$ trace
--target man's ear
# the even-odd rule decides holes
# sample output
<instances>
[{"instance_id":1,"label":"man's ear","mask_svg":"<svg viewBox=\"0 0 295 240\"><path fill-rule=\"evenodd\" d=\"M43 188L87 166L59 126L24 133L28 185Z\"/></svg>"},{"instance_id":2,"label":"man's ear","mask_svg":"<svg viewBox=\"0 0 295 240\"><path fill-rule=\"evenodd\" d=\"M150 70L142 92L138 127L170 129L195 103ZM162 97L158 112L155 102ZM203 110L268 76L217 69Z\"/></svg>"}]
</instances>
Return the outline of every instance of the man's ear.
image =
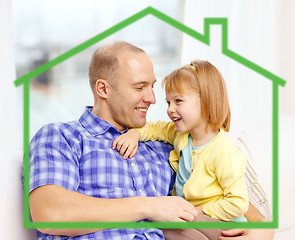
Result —
<instances>
[{"instance_id":1,"label":"man's ear","mask_svg":"<svg viewBox=\"0 0 295 240\"><path fill-rule=\"evenodd\" d=\"M102 79L98 79L96 82L95 88L96 86L96 91L99 97L106 99L108 96L109 89L110 85L106 80Z\"/></svg>"}]
</instances>

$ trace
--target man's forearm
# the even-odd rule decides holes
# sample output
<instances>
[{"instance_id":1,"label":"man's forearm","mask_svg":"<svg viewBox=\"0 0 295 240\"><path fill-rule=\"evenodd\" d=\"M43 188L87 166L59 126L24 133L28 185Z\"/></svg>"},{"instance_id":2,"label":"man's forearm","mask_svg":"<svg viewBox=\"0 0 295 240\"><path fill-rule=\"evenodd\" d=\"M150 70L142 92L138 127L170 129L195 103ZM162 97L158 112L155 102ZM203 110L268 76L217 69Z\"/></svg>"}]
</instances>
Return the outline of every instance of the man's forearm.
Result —
<instances>
[{"instance_id":1,"label":"man's forearm","mask_svg":"<svg viewBox=\"0 0 295 240\"><path fill-rule=\"evenodd\" d=\"M30 208L33 221L56 221L54 222L63 221L61 222L77 221L138 221L144 218L144 213L140 211L141 207L138 200L136 197L132 198L110 199L95 198L71 191L69 191L59 186L53 185L48 185L46 186L40 187L31 192L30 197Z\"/></svg>"},{"instance_id":2,"label":"man's forearm","mask_svg":"<svg viewBox=\"0 0 295 240\"><path fill-rule=\"evenodd\" d=\"M37 229L40 231L47 234L51 235L66 236L70 237L74 237L82 235L91 234L89 233L97 232L102 230L104 229Z\"/></svg>"},{"instance_id":3,"label":"man's forearm","mask_svg":"<svg viewBox=\"0 0 295 240\"><path fill-rule=\"evenodd\" d=\"M91 197L75 192L67 190L59 186L53 185L49 185L40 187L31 192L30 197L30 208L33 221L40 222L44 221L47 222L70 222L75 221L80 222L87 221L91 222L106 221L137 221L142 220L145 216L143 211L141 211L142 207L139 200L135 198L109 199L103 199ZM54 235L75 236L88 234L94 232L102 230L100 229L40 229L40 231L49 234Z\"/></svg>"},{"instance_id":4,"label":"man's forearm","mask_svg":"<svg viewBox=\"0 0 295 240\"><path fill-rule=\"evenodd\" d=\"M262 240L260 239L268 240L272 240L274 236L274 230L272 229L231 229L221 232L224 236L217 239L224 240L230 239L251 240ZM245 214L245 216L249 222L256 222L269 221L251 204L250 203L248 210Z\"/></svg>"},{"instance_id":5,"label":"man's forearm","mask_svg":"<svg viewBox=\"0 0 295 240\"><path fill-rule=\"evenodd\" d=\"M31 192L29 197L30 201L30 210L33 221L38 222L44 221L47 222L106 222L110 221L125 222L134 222L145 219L152 221L193 221L197 213L193 205L182 198L177 196L149 197L133 197L113 199L107 199L91 197L76 192L70 191L56 185L47 185L35 189ZM67 229L63 230L59 229L55 230L41 229L44 233L55 235L75 236L90 233L98 230L74 230Z\"/></svg>"},{"instance_id":6,"label":"man's forearm","mask_svg":"<svg viewBox=\"0 0 295 240\"><path fill-rule=\"evenodd\" d=\"M267 221L269 220L265 218L257 209L258 208L255 208L250 202L249 207L246 213L245 214L246 219L247 217L248 222L260 222Z\"/></svg>"}]
</instances>

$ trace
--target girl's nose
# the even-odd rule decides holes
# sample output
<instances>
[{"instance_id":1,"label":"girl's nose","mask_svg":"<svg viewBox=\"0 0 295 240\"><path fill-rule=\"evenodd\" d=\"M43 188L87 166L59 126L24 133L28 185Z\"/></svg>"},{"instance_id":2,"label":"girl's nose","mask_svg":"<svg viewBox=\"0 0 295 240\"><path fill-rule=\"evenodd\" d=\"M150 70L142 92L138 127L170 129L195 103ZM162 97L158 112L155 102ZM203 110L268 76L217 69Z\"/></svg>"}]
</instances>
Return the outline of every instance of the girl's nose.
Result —
<instances>
[{"instance_id":1,"label":"girl's nose","mask_svg":"<svg viewBox=\"0 0 295 240\"><path fill-rule=\"evenodd\" d=\"M172 105L171 103L168 107L167 112L170 113L174 113L175 111L175 109Z\"/></svg>"}]
</instances>

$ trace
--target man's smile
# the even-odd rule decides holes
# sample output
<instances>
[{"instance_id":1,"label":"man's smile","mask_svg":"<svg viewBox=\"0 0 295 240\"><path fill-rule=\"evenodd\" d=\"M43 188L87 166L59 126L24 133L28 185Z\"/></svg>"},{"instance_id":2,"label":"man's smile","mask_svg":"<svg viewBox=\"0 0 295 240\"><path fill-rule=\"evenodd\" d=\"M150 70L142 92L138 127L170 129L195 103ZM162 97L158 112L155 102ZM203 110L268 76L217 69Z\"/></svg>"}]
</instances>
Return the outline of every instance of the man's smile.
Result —
<instances>
[{"instance_id":1,"label":"man's smile","mask_svg":"<svg viewBox=\"0 0 295 240\"><path fill-rule=\"evenodd\" d=\"M148 109L147 107L136 107L135 109L138 111L143 112L141 113L146 113Z\"/></svg>"}]
</instances>

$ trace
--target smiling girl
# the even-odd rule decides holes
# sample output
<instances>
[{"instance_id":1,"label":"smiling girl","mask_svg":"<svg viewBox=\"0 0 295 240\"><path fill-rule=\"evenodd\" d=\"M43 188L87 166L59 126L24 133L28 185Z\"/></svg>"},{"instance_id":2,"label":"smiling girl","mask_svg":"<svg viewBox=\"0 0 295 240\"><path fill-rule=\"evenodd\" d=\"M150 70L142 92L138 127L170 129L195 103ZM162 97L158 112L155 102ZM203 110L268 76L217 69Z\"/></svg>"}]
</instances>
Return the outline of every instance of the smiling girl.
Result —
<instances>
[{"instance_id":1,"label":"smiling girl","mask_svg":"<svg viewBox=\"0 0 295 240\"><path fill-rule=\"evenodd\" d=\"M174 149L169 156L170 164L177 173L174 191L175 195L183 197L195 206L199 212L223 221L246 221L243 215L247 210L249 205L246 185L244 177L244 172L246 165L246 159L225 132L229 131L231 117L226 88L223 78L217 69L207 61L196 60L174 71L165 78L163 82L165 89L168 107L167 112L171 122L147 123L143 128L130 130L116 139L113 144L123 158L132 158L136 153L138 141L158 140L167 142L173 145Z\"/></svg>"}]
</instances>

